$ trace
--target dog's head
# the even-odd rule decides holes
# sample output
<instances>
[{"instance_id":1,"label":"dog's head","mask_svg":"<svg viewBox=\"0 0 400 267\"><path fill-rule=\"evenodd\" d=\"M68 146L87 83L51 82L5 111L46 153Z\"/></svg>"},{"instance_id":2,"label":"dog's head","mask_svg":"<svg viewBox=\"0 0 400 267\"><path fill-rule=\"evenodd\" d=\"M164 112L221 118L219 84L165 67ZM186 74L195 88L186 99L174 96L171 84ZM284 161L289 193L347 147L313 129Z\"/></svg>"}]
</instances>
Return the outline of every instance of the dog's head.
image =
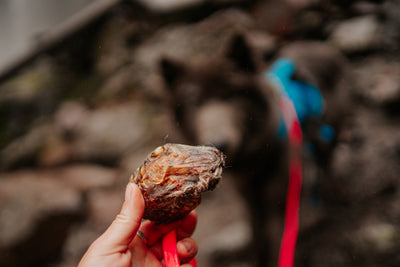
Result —
<instances>
[{"instance_id":1,"label":"dog's head","mask_svg":"<svg viewBox=\"0 0 400 267\"><path fill-rule=\"evenodd\" d=\"M220 149L231 159L240 154L240 160L246 157L257 155L261 158L264 153L259 149L268 146L275 145L280 116L278 93L261 73L267 69L259 66L254 59L254 53L247 41L242 35L236 36L223 54L187 64L170 59L163 59L160 65L167 89L167 93L174 116L184 134L192 144L213 145ZM313 42L298 42L283 47L277 54L277 58L289 58L294 62L295 68L294 79L309 83L319 88L324 98L325 109L321 118L311 118L307 120L303 128L307 137L315 146L315 152L322 158L327 158L336 142L321 140L320 133L321 125L327 124L331 126L338 132L349 105L349 88L346 77L347 71L344 57L333 48L326 44Z\"/></svg>"},{"instance_id":2,"label":"dog's head","mask_svg":"<svg viewBox=\"0 0 400 267\"><path fill-rule=\"evenodd\" d=\"M258 145L261 140L266 138L268 132L267 128L273 128L277 122L273 118L273 109L271 105L271 91L265 88L266 84L259 82L256 63L252 59L251 53L242 36L236 36L228 49L220 56L188 64L165 58L161 61L161 71L165 81L169 102L177 122L190 143L216 146L230 157L234 156Z\"/></svg>"}]
</instances>

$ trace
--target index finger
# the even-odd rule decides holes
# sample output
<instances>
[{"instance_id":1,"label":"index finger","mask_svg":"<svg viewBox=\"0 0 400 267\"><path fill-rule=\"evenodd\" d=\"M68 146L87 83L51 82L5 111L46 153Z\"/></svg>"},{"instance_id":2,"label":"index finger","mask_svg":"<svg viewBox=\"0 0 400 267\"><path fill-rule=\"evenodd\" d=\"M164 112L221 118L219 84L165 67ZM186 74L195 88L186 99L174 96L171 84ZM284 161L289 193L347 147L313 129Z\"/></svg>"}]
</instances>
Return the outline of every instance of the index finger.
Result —
<instances>
[{"instance_id":1,"label":"index finger","mask_svg":"<svg viewBox=\"0 0 400 267\"><path fill-rule=\"evenodd\" d=\"M176 222L169 224L160 224L158 225L150 221L146 221L141 225L140 230L144 235L147 239L147 243L150 247L159 241L164 235L173 230L176 230L178 240L188 237L192 235L195 229L197 221L197 215L196 211L193 211L184 218Z\"/></svg>"}]
</instances>

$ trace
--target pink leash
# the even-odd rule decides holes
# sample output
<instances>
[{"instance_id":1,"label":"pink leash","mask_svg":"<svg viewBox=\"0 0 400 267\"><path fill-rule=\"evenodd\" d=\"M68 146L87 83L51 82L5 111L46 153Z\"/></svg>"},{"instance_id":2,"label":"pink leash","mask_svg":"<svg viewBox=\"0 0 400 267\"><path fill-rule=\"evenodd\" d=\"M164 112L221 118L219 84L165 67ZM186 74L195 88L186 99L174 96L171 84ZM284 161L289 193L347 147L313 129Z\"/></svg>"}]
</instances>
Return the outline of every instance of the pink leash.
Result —
<instances>
[{"instance_id":1,"label":"pink leash","mask_svg":"<svg viewBox=\"0 0 400 267\"><path fill-rule=\"evenodd\" d=\"M279 262L279 267L293 267L294 262L295 248L298 234L299 222L299 215L300 197L302 181L302 162L301 158L302 144L302 133L300 124L292 101L286 96L281 96L280 105L285 125L288 131L290 149L289 176L289 182L286 201L285 222L284 230L280 249ZM179 267L179 259L176 246L177 243L175 231L172 231L163 237L163 249L165 265L167 267ZM197 267L196 259L193 259L190 263L193 267Z\"/></svg>"},{"instance_id":2,"label":"pink leash","mask_svg":"<svg viewBox=\"0 0 400 267\"><path fill-rule=\"evenodd\" d=\"M295 248L298 234L299 222L299 215L300 197L302 181L302 162L301 158L302 144L302 133L300 124L292 101L286 96L281 96L280 105L285 125L288 131L290 150L289 175L289 182L286 201L285 222L284 230L280 249L279 262L278 267L293 267L294 262ZM175 231L172 231L163 237L163 249L165 265L167 267L179 267L179 259L176 246L177 243ZM197 267L196 259L193 259L190 263L193 267Z\"/></svg>"},{"instance_id":3,"label":"pink leash","mask_svg":"<svg viewBox=\"0 0 400 267\"><path fill-rule=\"evenodd\" d=\"M286 96L282 95L280 101L280 105L284 122L288 133L290 150L289 161L289 181L286 201L285 220L283 235L281 243L279 259L279 267L293 267L294 262L295 248L298 234L299 224L299 215L300 197L302 181L302 159L301 161L302 153L302 130L292 101Z\"/></svg>"},{"instance_id":4,"label":"pink leash","mask_svg":"<svg viewBox=\"0 0 400 267\"><path fill-rule=\"evenodd\" d=\"M298 234L299 224L299 215L300 197L302 182L302 130L292 101L286 95L281 95L280 101L280 105L284 122L288 133L290 150L289 167L289 181L286 201L285 222L279 257L279 267L293 267L294 262L295 248ZM177 242L175 231L172 231L163 237L163 249L165 265L167 267L179 267L179 259L176 246ZM190 263L194 267L198 267L195 259L194 258Z\"/></svg>"},{"instance_id":5,"label":"pink leash","mask_svg":"<svg viewBox=\"0 0 400 267\"><path fill-rule=\"evenodd\" d=\"M175 229L164 236L162 241L163 245L163 250L165 266L168 267L176 267L180 266L178 253L177 252L177 240L176 233ZM195 259L191 259L193 260L189 262L193 267L197 267L197 263Z\"/></svg>"}]
</instances>

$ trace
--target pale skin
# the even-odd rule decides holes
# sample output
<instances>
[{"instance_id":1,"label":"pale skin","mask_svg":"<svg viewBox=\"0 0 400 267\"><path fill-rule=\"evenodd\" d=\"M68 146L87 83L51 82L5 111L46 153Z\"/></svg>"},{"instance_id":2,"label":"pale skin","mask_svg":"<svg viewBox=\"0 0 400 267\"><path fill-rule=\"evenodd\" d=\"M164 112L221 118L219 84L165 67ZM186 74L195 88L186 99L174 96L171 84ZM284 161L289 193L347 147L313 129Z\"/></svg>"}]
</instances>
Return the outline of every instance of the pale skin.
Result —
<instances>
[{"instance_id":1,"label":"pale skin","mask_svg":"<svg viewBox=\"0 0 400 267\"><path fill-rule=\"evenodd\" d=\"M78 267L102 267L117 266L126 267L130 266L135 267L160 267L164 266L162 252L162 240L163 236L172 230L176 231L178 241L177 246L178 253L182 266L188 267L192 265L187 264L196 254L198 248L196 242L190 238L194 231L197 220L197 214L193 211L182 220L166 225L157 225L149 221L142 222L142 218L145 206L143 198L139 188L133 183L129 183L126 189L125 199L120 212L112 223L104 233L96 240L91 245L79 263ZM139 229L143 233L147 240L147 244L137 234Z\"/></svg>"}]
</instances>

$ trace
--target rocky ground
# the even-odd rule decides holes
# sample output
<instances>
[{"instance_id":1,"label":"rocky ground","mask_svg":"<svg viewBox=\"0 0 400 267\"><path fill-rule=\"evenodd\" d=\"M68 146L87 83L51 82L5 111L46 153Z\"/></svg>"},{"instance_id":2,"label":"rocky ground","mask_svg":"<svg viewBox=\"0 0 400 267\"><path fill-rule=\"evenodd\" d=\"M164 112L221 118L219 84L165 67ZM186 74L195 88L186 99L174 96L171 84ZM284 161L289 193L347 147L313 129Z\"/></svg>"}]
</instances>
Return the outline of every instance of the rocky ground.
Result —
<instances>
[{"instance_id":1,"label":"rocky ground","mask_svg":"<svg viewBox=\"0 0 400 267\"><path fill-rule=\"evenodd\" d=\"M305 166L305 192L311 189L306 186L319 184L324 194L322 199L303 197L301 213L301 227L295 266L400 266L400 62L400 22L399 18L400 4L399 0L365 1L316 1L312 0L262 1L215 1L171 1L171 7L157 9L154 0L150 8L128 1L116 7L101 19L76 34L0 85L0 266L75 266L90 243L108 226L120 209L126 184L130 175L155 147L166 142L184 142L163 101L164 97L158 63L162 57L169 56L189 62L216 55L236 32L247 32L261 60L268 59L269 53L283 43L301 39L319 40L333 44L343 51L351 63L355 85L352 94L356 100L334 156L330 177L317 183L313 165ZM198 258L199 266L211 266L215 252L221 249L233 251L246 245L249 240L248 214L241 198L232 184L228 173L216 191L206 195L198 209L199 222L195 235L200 247ZM243 260L225 266L252 266L251 262Z\"/></svg>"}]
</instances>

